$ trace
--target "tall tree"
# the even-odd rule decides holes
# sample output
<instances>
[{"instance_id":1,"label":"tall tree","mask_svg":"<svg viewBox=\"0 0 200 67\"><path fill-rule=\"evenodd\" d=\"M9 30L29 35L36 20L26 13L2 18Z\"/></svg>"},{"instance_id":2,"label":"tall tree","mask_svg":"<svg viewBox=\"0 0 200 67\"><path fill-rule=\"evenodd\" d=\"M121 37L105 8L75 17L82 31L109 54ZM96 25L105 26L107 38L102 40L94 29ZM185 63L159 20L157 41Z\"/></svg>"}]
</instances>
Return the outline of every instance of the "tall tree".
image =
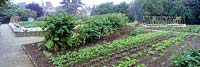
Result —
<instances>
[{"instance_id":1,"label":"tall tree","mask_svg":"<svg viewBox=\"0 0 200 67\"><path fill-rule=\"evenodd\" d=\"M193 20L192 23L196 24L200 24L200 0L184 0L184 2L185 6L190 8L192 10L192 14L194 18L191 20Z\"/></svg>"},{"instance_id":2,"label":"tall tree","mask_svg":"<svg viewBox=\"0 0 200 67\"><path fill-rule=\"evenodd\" d=\"M82 6L84 4L80 1L82 0L64 0L60 3L62 4L64 9L65 9L67 13L72 14L76 14L78 12L78 8Z\"/></svg>"},{"instance_id":3,"label":"tall tree","mask_svg":"<svg viewBox=\"0 0 200 67\"><path fill-rule=\"evenodd\" d=\"M25 8L30 9L36 12L37 13L37 17L43 16L44 14L43 9L39 4L35 3L31 3L25 6L27 7Z\"/></svg>"},{"instance_id":4,"label":"tall tree","mask_svg":"<svg viewBox=\"0 0 200 67\"><path fill-rule=\"evenodd\" d=\"M135 19L140 22L142 22L142 18L143 14L141 7L141 2L143 1L139 0L134 0L136 1L132 2L127 10L128 10L127 14L128 16L131 20Z\"/></svg>"}]
</instances>

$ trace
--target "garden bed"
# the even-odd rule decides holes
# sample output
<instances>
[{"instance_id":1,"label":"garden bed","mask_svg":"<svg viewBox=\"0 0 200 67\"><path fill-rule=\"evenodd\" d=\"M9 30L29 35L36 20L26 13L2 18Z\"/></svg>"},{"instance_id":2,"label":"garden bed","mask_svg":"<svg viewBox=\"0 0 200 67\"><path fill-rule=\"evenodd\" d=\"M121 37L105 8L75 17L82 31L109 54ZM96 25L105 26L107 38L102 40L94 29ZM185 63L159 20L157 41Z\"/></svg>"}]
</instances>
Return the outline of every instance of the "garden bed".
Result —
<instances>
[{"instance_id":1,"label":"garden bed","mask_svg":"<svg viewBox=\"0 0 200 67\"><path fill-rule=\"evenodd\" d=\"M39 27L28 28L24 28L26 27L19 25L21 24L15 23L9 23L9 26L13 32L14 32L16 37L22 37L35 36L43 36L42 31L43 30Z\"/></svg>"},{"instance_id":2,"label":"garden bed","mask_svg":"<svg viewBox=\"0 0 200 67\"><path fill-rule=\"evenodd\" d=\"M44 45L42 46L38 46L38 44L43 44L43 42L39 42L37 43L25 44L22 46L27 54L28 54L30 59L32 60L33 64L37 67L55 67L51 64L53 63L49 63L48 64L49 58L46 57L43 53L44 50L45 52L45 48L46 49ZM121 29L115 34L112 34L108 36L103 37L97 40L94 40L88 43L83 46L78 47L74 48L68 49L65 51L70 51L70 52L78 50L82 48L93 46L97 44L102 44L106 42L110 42L114 40L128 37L131 31L129 31L133 29L129 27L125 27ZM52 52L53 56L57 54L55 53L60 53L59 51L57 52Z\"/></svg>"},{"instance_id":3,"label":"garden bed","mask_svg":"<svg viewBox=\"0 0 200 67\"><path fill-rule=\"evenodd\" d=\"M171 38L175 37L175 34L170 34L172 35L166 35L161 37L155 38L151 40L145 42L132 47L129 47L124 49L116 50L112 52L107 55L103 56L94 57L90 59L85 62L78 63L72 66L73 67L84 67L93 66L97 66L104 67L102 66L112 67L114 64L115 66L126 60L127 58L139 60L136 64L135 64L131 66L136 66L140 64L143 64L148 67L162 67L160 66L168 67L170 66L170 62L171 60L170 56L171 56L173 52L181 52L184 50L191 48L200 49L200 36L193 35L189 35L184 38L180 40L180 43L176 43L172 44L164 49L160 51L156 51L155 48L151 47L154 44L160 43L165 40L169 40ZM45 47L43 46L38 47L37 44L39 43L35 43L33 44L29 44L23 45L24 48L28 55L29 54L35 64L39 67L54 67L52 64L52 63L47 62L50 60L43 54L43 50L45 50ZM102 44L106 42L110 42L114 40L119 39L126 37L128 36L126 35L114 35L116 34L105 37L104 37L98 40L94 41L90 43L85 46L80 46L82 47L69 49L67 51L71 52L76 51L83 48L88 47L94 46L96 44ZM57 52L52 52L53 54L53 56L57 54ZM150 53L149 51L155 51L154 53ZM65 51L64 53L61 54L65 54ZM177 34L176 35L177 37Z\"/></svg>"}]
</instances>

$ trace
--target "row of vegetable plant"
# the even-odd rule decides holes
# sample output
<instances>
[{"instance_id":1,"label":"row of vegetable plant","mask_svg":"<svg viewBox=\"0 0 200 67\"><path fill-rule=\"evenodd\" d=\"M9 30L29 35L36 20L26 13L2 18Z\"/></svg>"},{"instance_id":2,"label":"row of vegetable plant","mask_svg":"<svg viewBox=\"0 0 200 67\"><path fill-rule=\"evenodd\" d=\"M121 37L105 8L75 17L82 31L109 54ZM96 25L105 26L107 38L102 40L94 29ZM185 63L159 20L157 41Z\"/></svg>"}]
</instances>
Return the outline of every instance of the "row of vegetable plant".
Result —
<instances>
[{"instance_id":1,"label":"row of vegetable plant","mask_svg":"<svg viewBox=\"0 0 200 67\"><path fill-rule=\"evenodd\" d=\"M103 36L106 36L116 32L117 30L123 26L128 22L128 18L123 14L119 13L115 13L111 14L99 15L96 16L84 17L81 19L77 19L75 16L71 15L64 14L56 15L50 15L44 18L44 20L48 23L43 27L45 34L46 32L45 40L46 38L46 44L45 44L48 49L53 50L51 49L57 50L61 48L67 48L76 47L88 42L91 40L98 39Z\"/></svg>"},{"instance_id":2,"label":"row of vegetable plant","mask_svg":"<svg viewBox=\"0 0 200 67\"><path fill-rule=\"evenodd\" d=\"M150 29L163 30L167 31L171 31L184 32L189 32L196 33L200 33L200 26L198 25L188 25L185 27L164 27L150 28ZM177 30L177 28L178 28L178 29Z\"/></svg>"},{"instance_id":3,"label":"row of vegetable plant","mask_svg":"<svg viewBox=\"0 0 200 67\"><path fill-rule=\"evenodd\" d=\"M174 54L173 53L171 62L172 66L177 67L199 67L200 65L200 50L194 49L189 49L186 51L184 51L178 54Z\"/></svg>"},{"instance_id":4,"label":"row of vegetable plant","mask_svg":"<svg viewBox=\"0 0 200 67\"><path fill-rule=\"evenodd\" d=\"M138 63L140 61L135 59L131 60L130 59L126 61L124 61L117 66L112 66L115 67L130 67Z\"/></svg>"},{"instance_id":5,"label":"row of vegetable plant","mask_svg":"<svg viewBox=\"0 0 200 67\"><path fill-rule=\"evenodd\" d=\"M140 43L147 41L151 39L155 38L169 34L171 33L167 32L152 32L154 33L143 34L135 36L131 36L127 38L116 40L115 40L112 42L107 43L100 45L98 45L91 47L84 48L77 51L72 52L68 52L67 54L54 57L51 58L52 63L56 66L61 67L65 66L66 67L71 66L79 62L82 62L87 60L93 57L97 56L101 56L106 55L115 50L119 50L125 48L137 45Z\"/></svg>"},{"instance_id":6,"label":"row of vegetable plant","mask_svg":"<svg viewBox=\"0 0 200 67\"><path fill-rule=\"evenodd\" d=\"M188 33L181 33L175 37L171 38L167 40L162 41L162 42L155 44L152 45L152 47L159 51L160 51L173 44L178 42L182 39L187 36Z\"/></svg>"}]
</instances>

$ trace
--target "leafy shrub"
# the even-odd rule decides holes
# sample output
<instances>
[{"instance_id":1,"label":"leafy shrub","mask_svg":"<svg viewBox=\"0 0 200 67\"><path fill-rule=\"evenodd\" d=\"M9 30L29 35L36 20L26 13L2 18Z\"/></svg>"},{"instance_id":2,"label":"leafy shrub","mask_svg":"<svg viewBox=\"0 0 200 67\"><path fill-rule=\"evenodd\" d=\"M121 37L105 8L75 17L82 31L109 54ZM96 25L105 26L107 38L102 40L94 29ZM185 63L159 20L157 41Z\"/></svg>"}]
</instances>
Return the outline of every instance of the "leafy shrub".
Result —
<instances>
[{"instance_id":1,"label":"leafy shrub","mask_svg":"<svg viewBox=\"0 0 200 67\"><path fill-rule=\"evenodd\" d=\"M69 47L69 44L68 46L67 42L72 35L74 27L75 27L74 20L76 20L76 18L74 16L65 14L61 14L57 15L50 15L45 17L45 21L47 22L45 26L44 25L43 29L46 34L45 38L46 40L46 44L45 44L48 49L52 49L52 48L56 49L60 48Z\"/></svg>"},{"instance_id":2,"label":"leafy shrub","mask_svg":"<svg viewBox=\"0 0 200 67\"><path fill-rule=\"evenodd\" d=\"M56 15L50 15L45 18L45 21L47 21L47 23L45 27L43 28L47 34L46 36L47 44L46 43L47 48L66 48L81 46L79 45L92 41L90 40L98 39L103 36L106 36L116 32L119 28L123 26L127 23L128 19L124 14L120 14L112 13L114 14L109 14L93 16L81 18L80 20L75 20L77 19L73 16L64 14Z\"/></svg>"},{"instance_id":3,"label":"leafy shrub","mask_svg":"<svg viewBox=\"0 0 200 67\"><path fill-rule=\"evenodd\" d=\"M99 15L95 16L87 17L82 18L80 23L79 25L75 27L75 31L76 29L75 33L78 33L78 36L76 37L81 37L83 38L79 38L82 39L84 40L79 43L84 43L95 39L99 39L100 37L109 35L116 32L118 29L126 24L128 20L126 16L123 14L118 14L114 13L112 14Z\"/></svg>"},{"instance_id":4,"label":"leafy shrub","mask_svg":"<svg viewBox=\"0 0 200 67\"><path fill-rule=\"evenodd\" d=\"M185 51L179 54L180 55L175 55L175 53L172 57L172 65L176 67L199 67L200 65L200 50L192 49L187 50L189 51Z\"/></svg>"}]
</instances>

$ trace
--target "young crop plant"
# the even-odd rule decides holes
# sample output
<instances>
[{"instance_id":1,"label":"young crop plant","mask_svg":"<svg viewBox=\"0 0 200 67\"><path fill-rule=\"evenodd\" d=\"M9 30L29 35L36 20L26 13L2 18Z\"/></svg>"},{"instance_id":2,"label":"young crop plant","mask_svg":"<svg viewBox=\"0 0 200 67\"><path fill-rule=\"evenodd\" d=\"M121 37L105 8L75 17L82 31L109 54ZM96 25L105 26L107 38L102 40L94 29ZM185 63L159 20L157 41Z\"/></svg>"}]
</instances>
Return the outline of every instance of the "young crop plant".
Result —
<instances>
[{"instance_id":1,"label":"young crop plant","mask_svg":"<svg viewBox=\"0 0 200 67\"><path fill-rule=\"evenodd\" d=\"M181 33L175 37L171 38L167 40L165 40L159 43L155 44L152 45L152 48L153 46L156 50L161 51L169 46L178 42L182 39L186 37L187 35L187 33Z\"/></svg>"},{"instance_id":2,"label":"young crop plant","mask_svg":"<svg viewBox=\"0 0 200 67\"><path fill-rule=\"evenodd\" d=\"M102 56L107 55L113 51L115 50L119 50L125 48L138 45L138 44L149 40L155 38L160 37L171 33L167 32L152 32L154 33L143 34L135 36L131 36L127 38L115 40L111 42L106 43L101 45L91 46L93 47L88 47L81 49L77 51L71 52L66 53L65 55L61 55L54 57L51 58L51 60L53 64L54 65L60 67L65 66L63 67L68 67L80 62L82 62L92 58L96 56Z\"/></svg>"},{"instance_id":3,"label":"young crop plant","mask_svg":"<svg viewBox=\"0 0 200 67\"><path fill-rule=\"evenodd\" d=\"M121 63L117 66L112 66L115 67L130 67L138 63L140 61L138 60L134 59L132 60L128 60Z\"/></svg>"},{"instance_id":4,"label":"young crop plant","mask_svg":"<svg viewBox=\"0 0 200 67\"><path fill-rule=\"evenodd\" d=\"M189 49L189 50L182 52L178 55L177 54L173 54L172 57L172 61L171 62L172 66L177 67L200 67L200 50L194 49Z\"/></svg>"}]
</instances>

